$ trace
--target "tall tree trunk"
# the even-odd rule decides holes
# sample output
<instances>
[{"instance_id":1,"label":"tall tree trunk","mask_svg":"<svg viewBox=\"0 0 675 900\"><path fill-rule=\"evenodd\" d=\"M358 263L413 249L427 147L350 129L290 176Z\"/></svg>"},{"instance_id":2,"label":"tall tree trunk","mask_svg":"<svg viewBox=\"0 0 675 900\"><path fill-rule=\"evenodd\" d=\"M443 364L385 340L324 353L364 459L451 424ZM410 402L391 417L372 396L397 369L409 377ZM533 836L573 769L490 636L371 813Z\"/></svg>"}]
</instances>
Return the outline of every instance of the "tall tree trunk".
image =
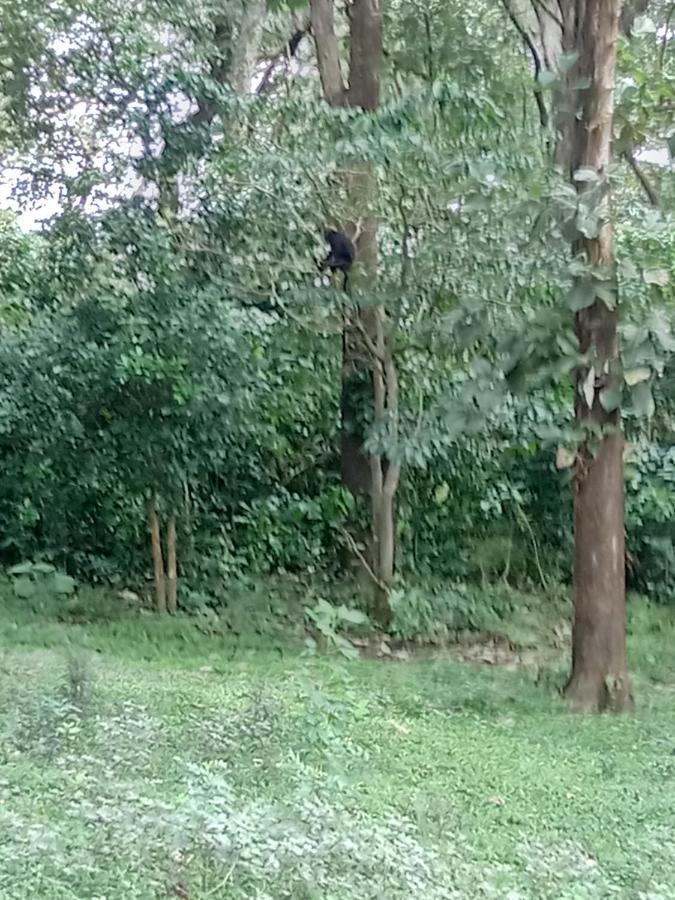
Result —
<instances>
[{"instance_id":1,"label":"tall tree trunk","mask_svg":"<svg viewBox=\"0 0 675 900\"><path fill-rule=\"evenodd\" d=\"M384 307L357 310L344 318L341 402L342 421L341 440L341 470L343 483L354 495L369 495L371 504L370 568L374 579L374 616L385 626L390 619L389 592L393 580L395 553L395 496L399 481L400 465L378 454L366 455L363 449L362 409L364 384L370 387L375 423L386 423L391 430L395 430L398 418L398 385ZM311 22L324 98L329 105L357 107L365 111L375 111L379 105L380 81L383 53L383 24L379 0L353 0L349 8L350 47L348 88L344 86L340 51L335 32L333 0L311 0ZM355 161L346 180L355 220L359 222L358 259L364 277L352 279L356 292L376 282L378 261L377 222L373 214L375 183L374 176L366 164Z\"/></svg>"},{"instance_id":2,"label":"tall tree trunk","mask_svg":"<svg viewBox=\"0 0 675 900\"><path fill-rule=\"evenodd\" d=\"M581 353L587 356L588 363L577 370L575 412L578 425L591 428L590 435L601 433L598 447L589 447L588 440L578 451L574 483L575 559L574 580L574 617L572 675L564 691L571 706L581 711L624 710L632 704L627 668L625 637L625 587L623 442L619 407L604 400L618 391L619 363L616 305L597 297L591 306L576 313L575 327ZM620 0L575 0L577 64L570 76L578 83L590 85L578 90L576 112L571 122L568 143L572 150L572 170L588 169L604 180L610 162L613 112L613 97L620 9ZM604 220L597 237L579 239L577 250L618 300L608 185L603 199L599 200ZM575 181L580 196L598 188L591 182Z\"/></svg>"},{"instance_id":3,"label":"tall tree trunk","mask_svg":"<svg viewBox=\"0 0 675 900\"><path fill-rule=\"evenodd\" d=\"M600 201L604 222L596 237L576 240L574 249L604 282L604 299L599 298L575 315L575 329L581 351L589 361L576 371L575 418L580 427L589 429L590 437L578 450L574 481L574 609L572 674L564 690L571 708L580 711L624 710L633 706L626 662L625 607L623 442L619 408L607 400L619 385L619 358L616 303L605 303L608 291L618 300L606 168L610 163L615 69L619 25L628 35L636 14L646 11L647 0L636 0L621 7L620 0L501 0L532 57L536 75L544 68L556 72L564 52L577 54L577 62L553 93L554 162L567 174L580 196L604 183L605 192ZM575 172L582 168L594 171L599 181L575 180ZM543 125L550 121L547 112L543 117L538 102Z\"/></svg>"}]
</instances>

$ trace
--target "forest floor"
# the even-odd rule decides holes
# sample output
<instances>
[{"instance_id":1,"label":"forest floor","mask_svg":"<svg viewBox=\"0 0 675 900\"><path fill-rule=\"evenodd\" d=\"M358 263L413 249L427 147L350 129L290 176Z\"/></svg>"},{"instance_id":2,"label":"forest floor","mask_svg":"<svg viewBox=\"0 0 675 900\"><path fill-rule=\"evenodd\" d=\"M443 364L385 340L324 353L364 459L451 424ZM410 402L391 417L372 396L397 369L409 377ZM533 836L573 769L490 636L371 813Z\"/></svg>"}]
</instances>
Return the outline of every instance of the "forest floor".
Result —
<instances>
[{"instance_id":1,"label":"forest floor","mask_svg":"<svg viewBox=\"0 0 675 900\"><path fill-rule=\"evenodd\" d=\"M0 897L4 900L111 900L282 898L329 900L488 898L661 900L675 895L675 612L636 603L631 607L630 652L638 710L634 716L583 718L566 715L556 690L564 678L566 659L547 669L465 663L446 657L389 661L310 656L280 646L273 650L203 635L188 618L159 621L153 617L72 626L31 616L0 602Z\"/></svg>"}]
</instances>

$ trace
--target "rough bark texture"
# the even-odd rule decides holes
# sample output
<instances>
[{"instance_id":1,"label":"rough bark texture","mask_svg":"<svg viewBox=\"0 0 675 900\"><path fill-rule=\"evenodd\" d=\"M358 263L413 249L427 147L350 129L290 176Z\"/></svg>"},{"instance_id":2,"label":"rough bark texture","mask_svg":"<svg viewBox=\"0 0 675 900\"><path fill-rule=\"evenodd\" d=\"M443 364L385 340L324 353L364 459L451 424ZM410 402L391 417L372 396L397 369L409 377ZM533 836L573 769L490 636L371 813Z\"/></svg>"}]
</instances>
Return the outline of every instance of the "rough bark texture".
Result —
<instances>
[{"instance_id":1,"label":"rough bark texture","mask_svg":"<svg viewBox=\"0 0 675 900\"><path fill-rule=\"evenodd\" d=\"M532 60L536 82L542 71L558 72L563 54L571 54L577 50L577 23L585 13L585 3L579 4L574 0L501 0L510 20L518 32ZM553 133L553 156L555 165L567 170L570 162L571 148L568 139L574 126L575 102L575 92L570 92L562 82L554 86L551 97L551 111L547 107L541 91L534 90L541 123L544 127L551 126ZM647 11L650 0L626 0L621 7L620 29L623 34L630 36L635 19ZM593 5L592 0L588 0L589 7Z\"/></svg>"},{"instance_id":2,"label":"rough bark texture","mask_svg":"<svg viewBox=\"0 0 675 900\"><path fill-rule=\"evenodd\" d=\"M177 610L177 568L176 545L176 518L172 516L169 520L167 532L167 611L172 614L175 614Z\"/></svg>"},{"instance_id":3,"label":"rough bark texture","mask_svg":"<svg viewBox=\"0 0 675 900\"><path fill-rule=\"evenodd\" d=\"M578 711L625 710L632 706L625 647L625 610L623 442L619 409L605 411L600 396L618 382L617 312L598 299L588 308L575 315L575 328L581 351L588 354L589 363L577 370L575 412L578 424L603 429L596 447L586 443L578 451L574 483L574 517L575 539L573 655L572 673L565 690L570 707ZM565 82L553 95L555 136L554 161L570 178L580 194L598 185L574 181L575 170L589 167L603 179L610 160L616 49L619 26L628 34L635 15L646 10L645 0L626 5L620 22L620 0L503 0L509 14L532 55L535 66L556 71L565 52L579 55ZM605 223L596 239L578 239L573 249L601 274L606 286L616 294L616 279L608 193L603 197Z\"/></svg>"},{"instance_id":4,"label":"rough bark texture","mask_svg":"<svg viewBox=\"0 0 675 900\"><path fill-rule=\"evenodd\" d=\"M161 544L160 525L154 497L150 497L146 502L146 511L151 541L154 576L155 600L157 610L162 613L167 611L165 574Z\"/></svg>"},{"instance_id":5,"label":"rough bark texture","mask_svg":"<svg viewBox=\"0 0 675 900\"><path fill-rule=\"evenodd\" d=\"M625 609L623 440L619 410L605 411L601 402L602 391L616 387L618 376L617 312L599 298L588 308L577 312L575 326L581 352L588 355L589 365L580 368L577 375L576 422L602 427L603 435L594 454L586 443L580 449L577 460L574 485L575 552L573 654L572 675L564 691L571 706L579 711L624 710L632 704L627 668L625 638ZM603 177L611 155L613 96L620 8L619 0L576 0L576 47L579 57L572 77L591 86L577 91L577 114L571 127L572 169L590 168ZM579 248L596 272L601 272L616 293L612 228L608 194L604 195L605 221L596 238L579 240ZM578 182L579 194L588 190L588 183Z\"/></svg>"},{"instance_id":6,"label":"rough bark texture","mask_svg":"<svg viewBox=\"0 0 675 900\"><path fill-rule=\"evenodd\" d=\"M318 66L324 98L329 105L340 106L345 103L345 89L342 75L339 45L335 34L334 7L333 0L311 0L310 11L312 32L315 40Z\"/></svg>"},{"instance_id":7,"label":"rough bark texture","mask_svg":"<svg viewBox=\"0 0 675 900\"><path fill-rule=\"evenodd\" d=\"M243 0L238 17L238 26L233 48L229 79L231 86L238 94L243 95L250 93L252 80L257 60L258 50L261 40L263 23L266 10L265 0Z\"/></svg>"},{"instance_id":8,"label":"rough bark texture","mask_svg":"<svg viewBox=\"0 0 675 900\"><path fill-rule=\"evenodd\" d=\"M350 8L350 49L349 94L348 99L349 105L359 107L367 111L375 111L379 103L381 70L383 55L383 32L382 17L379 0L354 0Z\"/></svg>"},{"instance_id":9,"label":"rough bark texture","mask_svg":"<svg viewBox=\"0 0 675 900\"><path fill-rule=\"evenodd\" d=\"M401 467L399 461L386 461L383 457L372 455L371 460L371 494L373 533L372 548L374 564L378 577L375 596L375 609L378 621L387 625L390 617L389 594L393 581L395 562L395 498L400 478ZM377 425L389 427L390 431L397 429L399 393L398 378L392 354L391 342L385 333L385 313L381 308L376 311L377 336L373 364L374 417Z\"/></svg>"}]
</instances>

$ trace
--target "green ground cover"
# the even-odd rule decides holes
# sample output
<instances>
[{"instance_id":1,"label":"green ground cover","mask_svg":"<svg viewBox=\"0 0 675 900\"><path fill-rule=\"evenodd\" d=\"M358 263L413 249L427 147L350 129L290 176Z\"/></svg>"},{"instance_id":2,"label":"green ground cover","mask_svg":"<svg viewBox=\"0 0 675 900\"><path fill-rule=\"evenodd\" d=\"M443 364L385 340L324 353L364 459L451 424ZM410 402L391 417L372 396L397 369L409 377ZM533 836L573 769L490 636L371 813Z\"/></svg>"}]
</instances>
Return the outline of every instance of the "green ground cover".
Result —
<instances>
[{"instance_id":1,"label":"green ground cover","mask_svg":"<svg viewBox=\"0 0 675 900\"><path fill-rule=\"evenodd\" d=\"M0 897L4 900L143 900L162 897L205 898L388 898L637 898L675 898L675 618L671 612L632 604L630 646L639 711L632 717L577 718L566 714L554 690L566 671L564 658L550 668L468 665L439 655L399 662L306 656L292 644L271 649L201 634L189 619L160 622L151 617L77 626L35 618L8 602L0 612Z\"/></svg>"}]
</instances>

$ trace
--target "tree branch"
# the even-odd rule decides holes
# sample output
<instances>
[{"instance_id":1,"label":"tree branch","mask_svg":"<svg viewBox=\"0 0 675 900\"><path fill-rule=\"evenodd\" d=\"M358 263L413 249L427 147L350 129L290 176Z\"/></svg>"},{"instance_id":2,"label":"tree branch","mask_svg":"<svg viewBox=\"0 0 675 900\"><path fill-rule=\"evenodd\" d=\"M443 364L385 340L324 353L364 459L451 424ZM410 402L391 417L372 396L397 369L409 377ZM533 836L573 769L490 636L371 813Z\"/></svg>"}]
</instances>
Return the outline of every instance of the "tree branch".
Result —
<instances>
[{"instance_id":1,"label":"tree branch","mask_svg":"<svg viewBox=\"0 0 675 900\"><path fill-rule=\"evenodd\" d=\"M510 6L508 0L502 0L503 5L508 17L518 32L527 48L532 58L535 72L534 76L535 84L534 95L538 110L541 128L548 128L549 122L549 115L542 94L537 88L540 75L542 68L541 59L534 43L521 24Z\"/></svg>"},{"instance_id":2,"label":"tree branch","mask_svg":"<svg viewBox=\"0 0 675 900\"><path fill-rule=\"evenodd\" d=\"M632 150L625 150L622 155L635 175L639 183L643 189L653 207L658 208L660 204L659 197L656 190L640 167Z\"/></svg>"},{"instance_id":3,"label":"tree branch","mask_svg":"<svg viewBox=\"0 0 675 900\"><path fill-rule=\"evenodd\" d=\"M675 3L672 3L669 9L665 22L660 54L660 68L663 69L666 50L669 39L670 26L673 15L675 12Z\"/></svg>"},{"instance_id":4,"label":"tree branch","mask_svg":"<svg viewBox=\"0 0 675 900\"><path fill-rule=\"evenodd\" d=\"M357 557L363 566L365 570L376 586L382 590L387 590L386 586L377 576L361 551L358 545L350 533L342 526L337 526L339 531L345 538L351 550Z\"/></svg>"}]
</instances>

